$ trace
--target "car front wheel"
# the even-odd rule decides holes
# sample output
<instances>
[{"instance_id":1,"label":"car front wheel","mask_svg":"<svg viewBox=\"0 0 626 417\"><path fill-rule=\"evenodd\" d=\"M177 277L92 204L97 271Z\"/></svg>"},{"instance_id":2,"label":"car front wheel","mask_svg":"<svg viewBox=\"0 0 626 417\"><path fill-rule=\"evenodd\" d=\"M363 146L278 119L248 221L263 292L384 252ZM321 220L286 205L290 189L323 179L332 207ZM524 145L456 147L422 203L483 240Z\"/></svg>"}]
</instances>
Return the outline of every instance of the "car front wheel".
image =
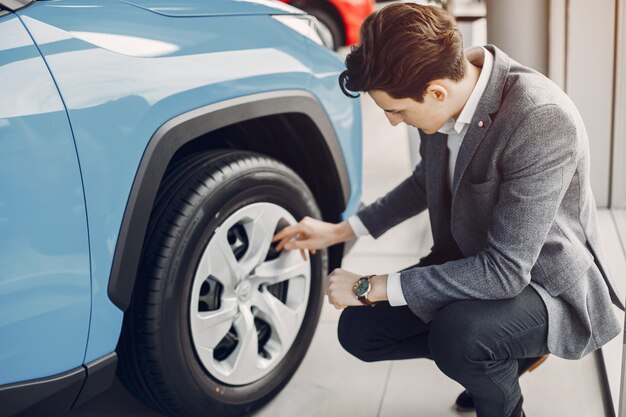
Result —
<instances>
[{"instance_id":1,"label":"car front wheel","mask_svg":"<svg viewBox=\"0 0 626 417\"><path fill-rule=\"evenodd\" d=\"M159 192L150 220L139 273L130 308L126 313L119 351L121 364L120 377L133 393L158 410L175 416L231 416L249 412L266 403L282 389L297 369L308 348L318 320L323 296L322 280L327 271L327 250L321 250L304 260L298 251L275 251L271 238L278 230L307 216L320 218L320 212L308 187L290 168L268 157L244 151L215 151L186 158L169 170Z\"/></svg>"}]
</instances>

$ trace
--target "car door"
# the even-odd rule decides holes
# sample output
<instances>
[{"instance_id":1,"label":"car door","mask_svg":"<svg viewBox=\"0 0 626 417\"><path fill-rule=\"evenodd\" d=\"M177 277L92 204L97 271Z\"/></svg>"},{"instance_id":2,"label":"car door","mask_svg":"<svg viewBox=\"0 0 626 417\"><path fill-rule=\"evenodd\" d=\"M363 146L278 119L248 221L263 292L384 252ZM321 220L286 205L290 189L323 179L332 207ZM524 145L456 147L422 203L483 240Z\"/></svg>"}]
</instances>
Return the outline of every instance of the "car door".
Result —
<instances>
[{"instance_id":1,"label":"car door","mask_svg":"<svg viewBox=\"0 0 626 417\"><path fill-rule=\"evenodd\" d=\"M84 358L90 319L91 301L89 248L86 213L80 170L70 125L63 103L47 66L19 18L13 13L0 11L0 387L58 374L81 366Z\"/></svg>"}]
</instances>

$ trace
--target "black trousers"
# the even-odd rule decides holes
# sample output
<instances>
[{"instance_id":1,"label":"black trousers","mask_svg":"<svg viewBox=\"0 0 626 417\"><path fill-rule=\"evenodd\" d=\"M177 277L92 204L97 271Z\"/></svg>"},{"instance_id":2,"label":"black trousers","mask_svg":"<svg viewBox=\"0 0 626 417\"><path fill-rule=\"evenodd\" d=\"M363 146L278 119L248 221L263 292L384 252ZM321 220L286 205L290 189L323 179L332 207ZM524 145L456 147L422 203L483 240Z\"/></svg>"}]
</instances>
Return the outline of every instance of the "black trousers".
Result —
<instances>
[{"instance_id":1,"label":"black trousers","mask_svg":"<svg viewBox=\"0 0 626 417\"><path fill-rule=\"evenodd\" d=\"M453 302L439 310L431 322L425 323L405 306L392 308L386 301L373 307L348 307L342 313L339 321L338 335L341 345L351 354L364 361L398 360L416 358L431 358L443 373L458 382L472 393L478 417L509 417L521 396L518 380L518 359L539 356L549 353L547 346L547 311L542 299L532 287L528 286L517 297L500 300L461 300ZM415 266L424 266L433 260L427 258ZM425 378L421 374L414 378Z\"/></svg>"}]
</instances>

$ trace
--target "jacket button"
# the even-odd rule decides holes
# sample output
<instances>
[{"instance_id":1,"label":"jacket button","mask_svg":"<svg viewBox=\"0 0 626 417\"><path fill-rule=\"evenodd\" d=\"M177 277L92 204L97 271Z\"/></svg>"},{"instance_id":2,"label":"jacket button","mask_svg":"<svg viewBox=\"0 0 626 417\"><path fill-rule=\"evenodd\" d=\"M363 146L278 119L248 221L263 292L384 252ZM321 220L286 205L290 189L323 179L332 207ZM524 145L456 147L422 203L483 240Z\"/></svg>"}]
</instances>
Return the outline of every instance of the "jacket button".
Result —
<instances>
[{"instance_id":1,"label":"jacket button","mask_svg":"<svg viewBox=\"0 0 626 417\"><path fill-rule=\"evenodd\" d=\"M484 123L481 119L479 122L478 120L478 127L482 128L483 126L484 128Z\"/></svg>"}]
</instances>

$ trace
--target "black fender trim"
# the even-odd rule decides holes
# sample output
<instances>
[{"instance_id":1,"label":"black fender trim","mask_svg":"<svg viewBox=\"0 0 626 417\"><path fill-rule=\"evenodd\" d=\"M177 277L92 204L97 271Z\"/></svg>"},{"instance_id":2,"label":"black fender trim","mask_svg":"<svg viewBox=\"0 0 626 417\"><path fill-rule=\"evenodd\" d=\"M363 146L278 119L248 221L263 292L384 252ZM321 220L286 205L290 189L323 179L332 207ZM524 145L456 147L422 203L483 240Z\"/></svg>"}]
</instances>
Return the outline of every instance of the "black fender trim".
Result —
<instances>
[{"instance_id":1,"label":"black fender trim","mask_svg":"<svg viewBox=\"0 0 626 417\"><path fill-rule=\"evenodd\" d=\"M117 354L114 352L94 361L63 373L48 377L22 382L0 386L0 417L22 417L55 416L63 415L73 407L83 403L87 400L109 388L114 380L117 363Z\"/></svg>"},{"instance_id":2,"label":"black fender trim","mask_svg":"<svg viewBox=\"0 0 626 417\"><path fill-rule=\"evenodd\" d=\"M152 208L162 179L169 163L177 150L190 141L223 127L264 116L289 113L303 113L313 121L323 136L337 168L343 192L343 207L347 203L351 190L346 166L339 143L329 118L316 98L308 92L300 90L284 90L274 92L262 93L241 97L202 107L180 115L164 123L154 134L148 144L138 168L126 206L118 238L111 269L108 290L109 297L116 306L125 311L129 306L142 251L143 242Z\"/></svg>"},{"instance_id":3,"label":"black fender trim","mask_svg":"<svg viewBox=\"0 0 626 417\"><path fill-rule=\"evenodd\" d=\"M80 406L108 389L114 384L117 369L118 357L116 352L113 352L83 366L86 371L86 378L81 390L72 407L75 408Z\"/></svg>"}]
</instances>

